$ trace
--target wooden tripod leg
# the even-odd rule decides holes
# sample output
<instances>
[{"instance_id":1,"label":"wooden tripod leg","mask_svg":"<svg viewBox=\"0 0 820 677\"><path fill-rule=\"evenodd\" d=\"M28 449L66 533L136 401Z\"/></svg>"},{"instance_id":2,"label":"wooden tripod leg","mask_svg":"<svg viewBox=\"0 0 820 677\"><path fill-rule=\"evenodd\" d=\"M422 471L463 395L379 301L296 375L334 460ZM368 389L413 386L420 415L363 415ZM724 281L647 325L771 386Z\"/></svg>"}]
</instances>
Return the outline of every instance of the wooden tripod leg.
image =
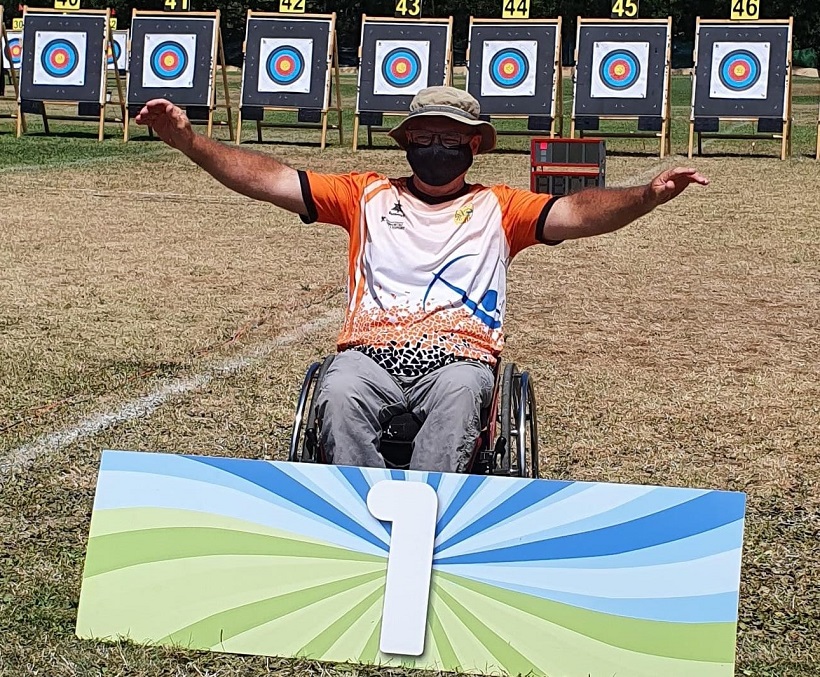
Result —
<instances>
[{"instance_id":1,"label":"wooden tripod leg","mask_svg":"<svg viewBox=\"0 0 820 677\"><path fill-rule=\"evenodd\" d=\"M98 133L98 141L104 141L104 134L105 112L105 105L104 103L100 105L100 113Z\"/></svg>"},{"instance_id":2,"label":"wooden tripod leg","mask_svg":"<svg viewBox=\"0 0 820 677\"><path fill-rule=\"evenodd\" d=\"M694 123L690 120L689 129L688 152L688 157L690 160L693 156L694 136Z\"/></svg>"},{"instance_id":3,"label":"wooden tripod leg","mask_svg":"<svg viewBox=\"0 0 820 677\"><path fill-rule=\"evenodd\" d=\"M352 147L355 152L358 148L358 137L360 118L358 113L354 115L353 134L353 145Z\"/></svg>"},{"instance_id":4,"label":"wooden tripod leg","mask_svg":"<svg viewBox=\"0 0 820 677\"><path fill-rule=\"evenodd\" d=\"M242 110L240 106L237 115L237 120L235 136L235 141L236 145L240 145L241 141L242 125Z\"/></svg>"},{"instance_id":5,"label":"wooden tripod leg","mask_svg":"<svg viewBox=\"0 0 820 677\"><path fill-rule=\"evenodd\" d=\"M320 150L324 150L326 146L327 131L328 125L328 111L323 111L322 116L322 125L320 146Z\"/></svg>"}]
</instances>

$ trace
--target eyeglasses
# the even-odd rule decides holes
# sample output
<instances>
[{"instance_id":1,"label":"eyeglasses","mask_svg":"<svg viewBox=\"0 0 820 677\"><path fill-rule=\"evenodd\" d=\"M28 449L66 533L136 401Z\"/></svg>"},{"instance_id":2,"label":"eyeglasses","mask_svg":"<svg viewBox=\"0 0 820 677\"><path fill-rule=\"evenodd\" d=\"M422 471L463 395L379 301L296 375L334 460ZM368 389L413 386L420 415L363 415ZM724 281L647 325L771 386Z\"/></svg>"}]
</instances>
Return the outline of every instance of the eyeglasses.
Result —
<instances>
[{"instance_id":1,"label":"eyeglasses","mask_svg":"<svg viewBox=\"0 0 820 677\"><path fill-rule=\"evenodd\" d=\"M475 135L471 134L464 134L456 132L449 132L437 133L424 130L407 130L406 137L409 143L421 146L430 146L437 137L443 147L452 149L462 145L467 145Z\"/></svg>"}]
</instances>

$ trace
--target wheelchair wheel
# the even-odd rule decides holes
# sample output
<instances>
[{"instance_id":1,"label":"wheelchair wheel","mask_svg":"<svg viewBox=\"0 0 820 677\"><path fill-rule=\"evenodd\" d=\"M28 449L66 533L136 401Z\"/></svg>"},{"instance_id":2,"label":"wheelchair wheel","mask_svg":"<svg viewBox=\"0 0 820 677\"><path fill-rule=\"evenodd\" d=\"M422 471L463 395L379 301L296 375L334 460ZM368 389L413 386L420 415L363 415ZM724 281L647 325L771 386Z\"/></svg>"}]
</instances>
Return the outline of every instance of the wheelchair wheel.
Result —
<instances>
[{"instance_id":1,"label":"wheelchair wheel","mask_svg":"<svg viewBox=\"0 0 820 677\"><path fill-rule=\"evenodd\" d=\"M533 385L528 371L519 373L514 363L508 363L503 374L500 412L501 424L501 436L505 441L506 450L501 459L500 474L535 478L539 477L537 418Z\"/></svg>"},{"instance_id":2,"label":"wheelchair wheel","mask_svg":"<svg viewBox=\"0 0 820 677\"><path fill-rule=\"evenodd\" d=\"M316 415L318 387L333 360L332 355L325 358L320 362L314 362L307 368L298 400L291 437L288 460L292 462L318 462L318 436Z\"/></svg>"}]
</instances>

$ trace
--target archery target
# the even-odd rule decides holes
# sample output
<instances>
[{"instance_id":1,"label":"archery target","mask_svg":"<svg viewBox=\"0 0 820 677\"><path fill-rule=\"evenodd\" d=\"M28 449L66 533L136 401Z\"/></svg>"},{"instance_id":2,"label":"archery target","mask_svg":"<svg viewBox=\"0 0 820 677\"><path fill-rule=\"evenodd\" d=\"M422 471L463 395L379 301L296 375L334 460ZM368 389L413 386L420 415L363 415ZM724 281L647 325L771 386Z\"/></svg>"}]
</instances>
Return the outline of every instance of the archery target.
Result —
<instances>
[{"instance_id":1,"label":"archery target","mask_svg":"<svg viewBox=\"0 0 820 677\"><path fill-rule=\"evenodd\" d=\"M377 40L375 54L375 75L373 93L377 95L414 95L427 86L430 45L429 41Z\"/></svg>"},{"instance_id":2,"label":"archery target","mask_svg":"<svg viewBox=\"0 0 820 677\"><path fill-rule=\"evenodd\" d=\"M311 76L313 57L313 40L307 38L299 39L261 38L260 43L260 49L258 83L258 92L290 92L308 94L311 89Z\"/></svg>"},{"instance_id":3,"label":"archery target","mask_svg":"<svg viewBox=\"0 0 820 677\"><path fill-rule=\"evenodd\" d=\"M35 35L34 48L34 63L32 83L36 85L83 86L85 82L85 68L87 33L83 32L51 31L37 31Z\"/></svg>"},{"instance_id":4,"label":"archery target","mask_svg":"<svg viewBox=\"0 0 820 677\"><path fill-rule=\"evenodd\" d=\"M117 70L124 71L127 67L127 45L128 31L114 31L112 45L107 48L107 66L108 70L112 70L116 67Z\"/></svg>"},{"instance_id":5,"label":"archery target","mask_svg":"<svg viewBox=\"0 0 820 677\"><path fill-rule=\"evenodd\" d=\"M593 46L592 71L590 94L591 98L631 98L638 99L645 98L647 94L649 51L649 42L595 42Z\"/></svg>"},{"instance_id":6,"label":"archery target","mask_svg":"<svg viewBox=\"0 0 820 677\"><path fill-rule=\"evenodd\" d=\"M196 55L196 34L156 33L146 33L144 40L142 86L146 88L192 88L194 84L195 61Z\"/></svg>"},{"instance_id":7,"label":"archery target","mask_svg":"<svg viewBox=\"0 0 820 677\"><path fill-rule=\"evenodd\" d=\"M486 70L481 80L481 96L534 96L536 87L537 41L488 41L483 42L483 65Z\"/></svg>"},{"instance_id":8,"label":"archery target","mask_svg":"<svg viewBox=\"0 0 820 677\"><path fill-rule=\"evenodd\" d=\"M730 99L766 99L768 95L770 52L771 47L769 42L715 42L713 46L710 82L710 97Z\"/></svg>"},{"instance_id":9,"label":"archery target","mask_svg":"<svg viewBox=\"0 0 820 677\"><path fill-rule=\"evenodd\" d=\"M8 51L11 57L10 63L5 50L2 53L2 62L5 69L12 67L19 69L22 59L23 41L21 32L10 32L6 33L8 39L7 43Z\"/></svg>"}]
</instances>

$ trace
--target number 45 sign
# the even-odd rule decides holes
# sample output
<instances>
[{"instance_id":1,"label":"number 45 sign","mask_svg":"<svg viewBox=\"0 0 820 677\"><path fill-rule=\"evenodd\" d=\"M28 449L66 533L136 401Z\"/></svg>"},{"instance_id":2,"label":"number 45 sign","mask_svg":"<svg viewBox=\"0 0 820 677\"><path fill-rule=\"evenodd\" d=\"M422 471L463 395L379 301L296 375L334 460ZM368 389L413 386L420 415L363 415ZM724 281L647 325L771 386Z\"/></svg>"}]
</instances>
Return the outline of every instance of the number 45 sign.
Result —
<instances>
[{"instance_id":1,"label":"number 45 sign","mask_svg":"<svg viewBox=\"0 0 820 677\"><path fill-rule=\"evenodd\" d=\"M734 492L371 469L181 455L106 451L102 458L93 510L76 629L84 639L117 639L206 650L490 674L732 677L733 669L745 497Z\"/></svg>"}]
</instances>

